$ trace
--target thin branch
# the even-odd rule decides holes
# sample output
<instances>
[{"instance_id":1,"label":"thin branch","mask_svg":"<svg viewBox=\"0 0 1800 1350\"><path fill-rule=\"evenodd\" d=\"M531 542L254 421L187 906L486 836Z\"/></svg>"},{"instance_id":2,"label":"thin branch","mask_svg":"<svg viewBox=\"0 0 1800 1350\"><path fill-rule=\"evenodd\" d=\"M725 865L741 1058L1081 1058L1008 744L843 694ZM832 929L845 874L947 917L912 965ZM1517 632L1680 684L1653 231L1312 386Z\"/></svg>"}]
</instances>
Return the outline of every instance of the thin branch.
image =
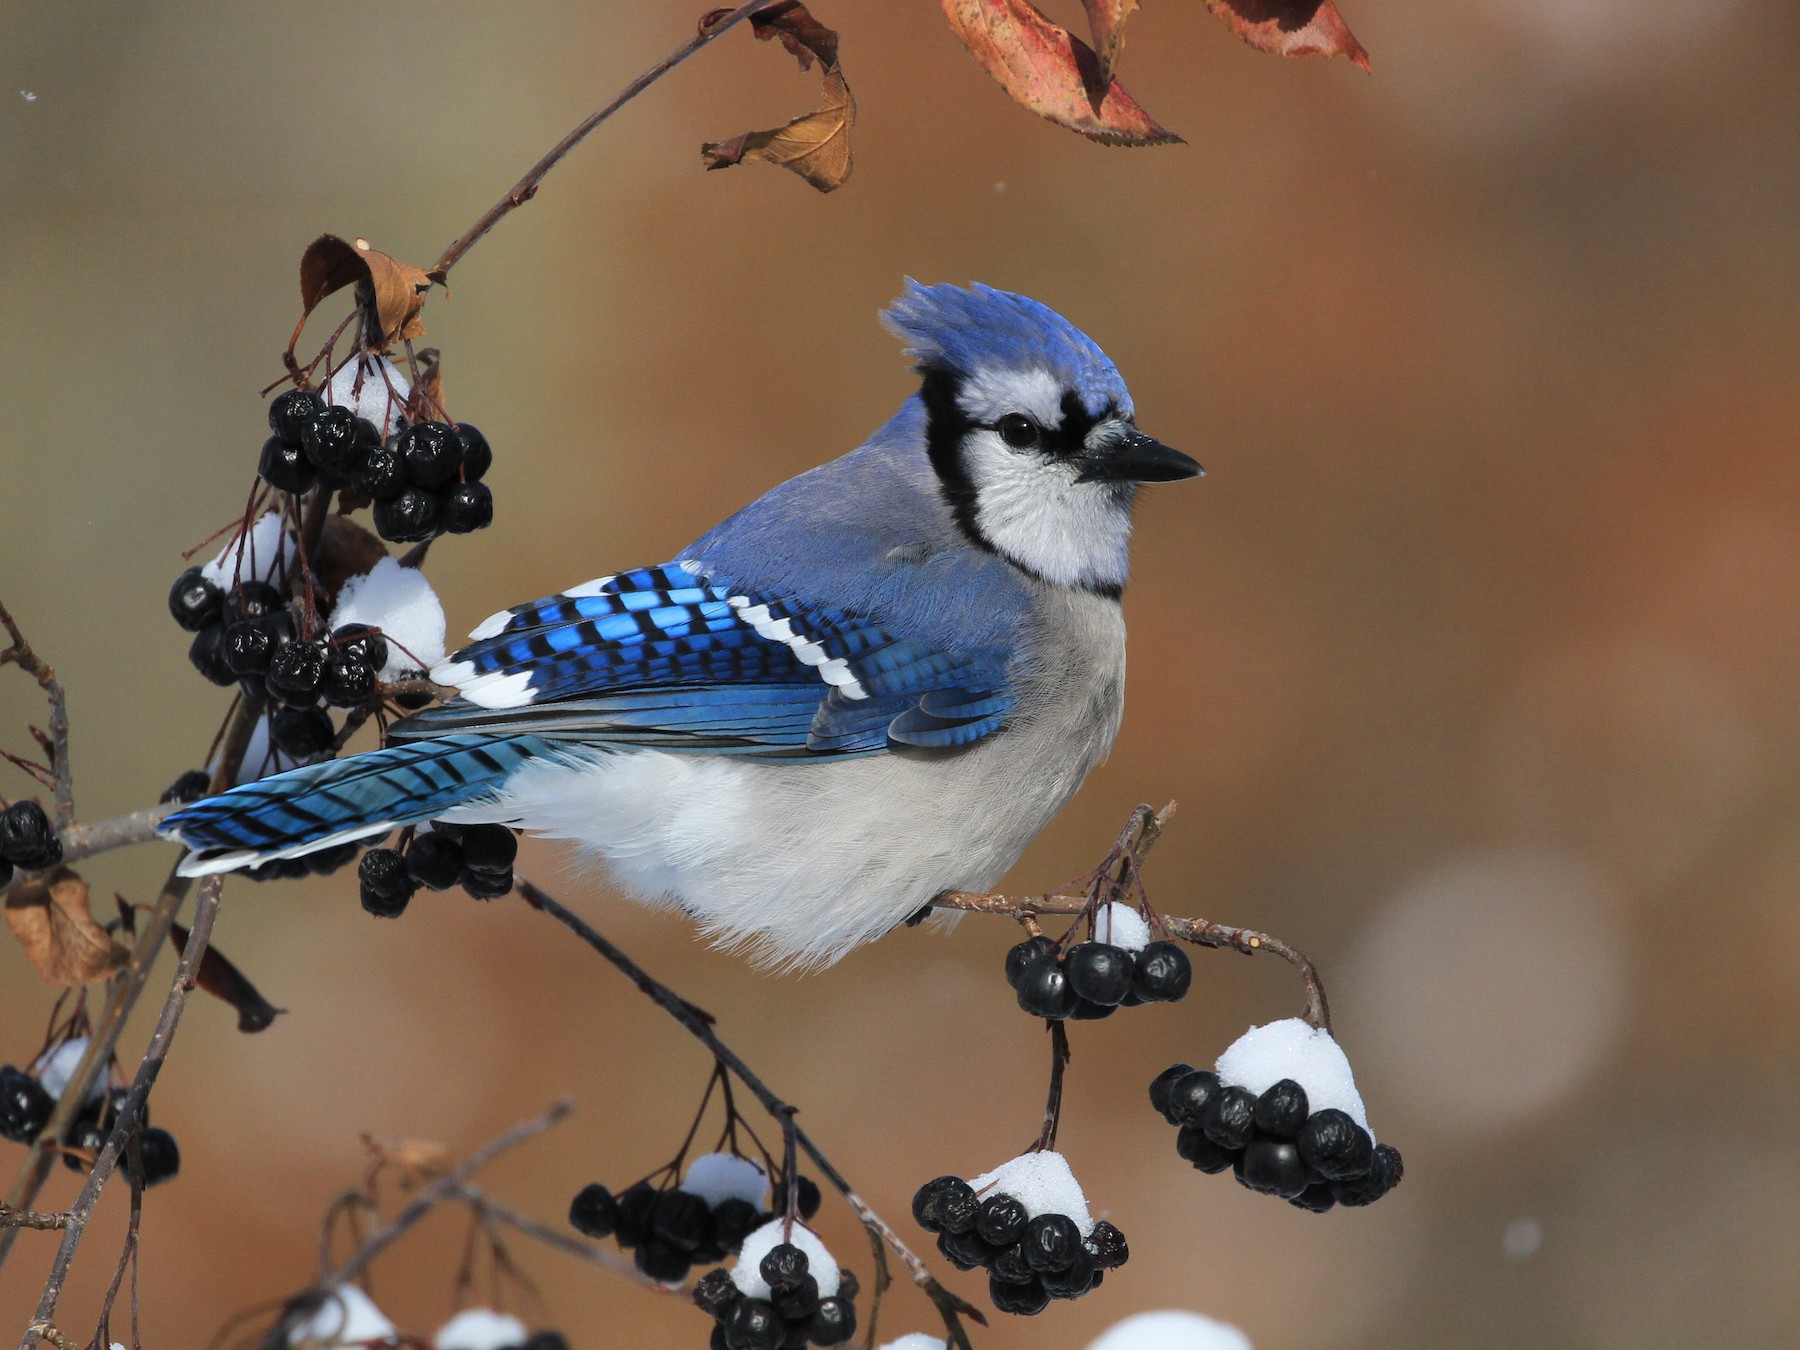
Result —
<instances>
[{"instance_id":1,"label":"thin branch","mask_svg":"<svg viewBox=\"0 0 1800 1350\"><path fill-rule=\"evenodd\" d=\"M634 1262L626 1260L610 1249L575 1238L495 1200L485 1192L473 1186L464 1185L457 1187L457 1197L495 1221L539 1242L636 1282L648 1289L682 1298L688 1297L685 1290L651 1280L638 1271Z\"/></svg>"},{"instance_id":2,"label":"thin branch","mask_svg":"<svg viewBox=\"0 0 1800 1350\"><path fill-rule=\"evenodd\" d=\"M218 908L221 885L218 877L209 878L199 888L192 931L149 1045L106 1140L81 1191L70 1210L69 1221L38 1304L33 1323L21 1343L21 1350L29 1350L42 1338L36 1328L50 1324L88 1220L129 1139L142 1121L145 1105L171 1045L190 992L197 982L198 971Z\"/></svg>"},{"instance_id":3,"label":"thin branch","mask_svg":"<svg viewBox=\"0 0 1800 1350\"><path fill-rule=\"evenodd\" d=\"M71 1217L67 1212L43 1213L15 1208L0 1200L0 1228L26 1228L36 1230L58 1230L67 1227Z\"/></svg>"},{"instance_id":4,"label":"thin branch","mask_svg":"<svg viewBox=\"0 0 1800 1350\"><path fill-rule=\"evenodd\" d=\"M700 29L693 37L627 84L612 100L585 118L544 155L515 184L468 229L452 242L426 274L438 284L445 284L450 269L506 215L534 198L543 180L569 152L610 117L664 75L742 21L777 0L747 0Z\"/></svg>"},{"instance_id":5,"label":"thin branch","mask_svg":"<svg viewBox=\"0 0 1800 1350\"><path fill-rule=\"evenodd\" d=\"M49 733L54 775L55 814L59 829L67 828L74 821L73 781L72 764L69 753L69 726L65 693L52 668L37 655L23 635L10 612L0 603L0 621L12 643L0 653L0 665L15 664L34 679L45 693L50 708Z\"/></svg>"},{"instance_id":6,"label":"thin branch","mask_svg":"<svg viewBox=\"0 0 1800 1350\"><path fill-rule=\"evenodd\" d=\"M87 825L72 822L62 828L59 835L63 848L63 861L68 864L91 856L121 848L154 841L158 838L157 827L164 818L179 808L176 803L165 803Z\"/></svg>"},{"instance_id":7,"label":"thin branch","mask_svg":"<svg viewBox=\"0 0 1800 1350\"><path fill-rule=\"evenodd\" d=\"M752 1069L713 1032L709 1019L667 987L653 978L598 931L529 880L519 876L515 888L526 902L567 928L632 981L636 987L672 1017L743 1083L771 1117L787 1126L795 1108L775 1095ZM912 1278L937 1309L944 1322L949 1341L961 1350L972 1350L962 1321L965 1317L985 1326L984 1314L940 1284L922 1261L860 1196L798 1123L792 1125L793 1139L842 1196L873 1239L884 1243L906 1266Z\"/></svg>"}]
</instances>

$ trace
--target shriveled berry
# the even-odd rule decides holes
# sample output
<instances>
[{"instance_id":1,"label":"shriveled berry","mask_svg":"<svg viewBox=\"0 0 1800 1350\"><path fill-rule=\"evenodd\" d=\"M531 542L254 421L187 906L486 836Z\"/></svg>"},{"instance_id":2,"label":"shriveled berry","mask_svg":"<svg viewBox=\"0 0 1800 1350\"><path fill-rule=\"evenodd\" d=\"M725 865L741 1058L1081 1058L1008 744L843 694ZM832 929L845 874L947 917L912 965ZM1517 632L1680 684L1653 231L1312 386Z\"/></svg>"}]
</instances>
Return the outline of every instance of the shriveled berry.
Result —
<instances>
[{"instance_id":1,"label":"shriveled berry","mask_svg":"<svg viewBox=\"0 0 1800 1350\"><path fill-rule=\"evenodd\" d=\"M1368 1174L1360 1179L1334 1183L1333 1193L1337 1203L1350 1207L1359 1207L1374 1203L1400 1182L1403 1175L1403 1164L1399 1152L1388 1144L1375 1145Z\"/></svg>"},{"instance_id":2,"label":"shriveled berry","mask_svg":"<svg viewBox=\"0 0 1800 1350\"><path fill-rule=\"evenodd\" d=\"M919 1188L913 1200L912 1210L916 1223L929 1232L967 1231L972 1227L979 1206L972 1188L960 1177L945 1175L928 1182ZM950 1217L956 1219L956 1224L946 1221L946 1206Z\"/></svg>"},{"instance_id":3,"label":"shriveled berry","mask_svg":"<svg viewBox=\"0 0 1800 1350\"><path fill-rule=\"evenodd\" d=\"M729 1271L719 1268L709 1272L696 1283L691 1294L696 1305L715 1319L719 1318L739 1301L742 1296Z\"/></svg>"},{"instance_id":4,"label":"shriveled berry","mask_svg":"<svg viewBox=\"0 0 1800 1350\"><path fill-rule=\"evenodd\" d=\"M1169 1106L1165 1116L1174 1124L1183 1125L1198 1122L1208 1101L1222 1089L1216 1072L1201 1070L1194 1070L1180 1078L1170 1087L1168 1095Z\"/></svg>"},{"instance_id":5,"label":"shriveled berry","mask_svg":"<svg viewBox=\"0 0 1800 1350\"><path fill-rule=\"evenodd\" d=\"M193 667L211 683L224 688L237 682L237 678L224 659L223 627L216 624L196 632L187 654Z\"/></svg>"},{"instance_id":6,"label":"shriveled berry","mask_svg":"<svg viewBox=\"0 0 1800 1350\"><path fill-rule=\"evenodd\" d=\"M379 503L399 496L407 486L404 463L396 447L389 445L372 448L351 467L347 475L348 487L356 494Z\"/></svg>"},{"instance_id":7,"label":"shriveled berry","mask_svg":"<svg viewBox=\"0 0 1800 1350\"><path fill-rule=\"evenodd\" d=\"M984 1240L997 1247L1006 1247L1020 1241L1030 1217L1023 1203L1012 1195L997 1193L983 1201L977 1212L976 1230Z\"/></svg>"},{"instance_id":8,"label":"shriveled berry","mask_svg":"<svg viewBox=\"0 0 1800 1350\"><path fill-rule=\"evenodd\" d=\"M619 1245L623 1248L633 1248L648 1235L650 1221L658 1198L658 1192L646 1182L639 1182L617 1197L607 1211L611 1231L616 1233ZM580 1194L584 1195L596 1188L591 1186ZM572 1206L570 1222L574 1223L574 1211ZM600 1237L599 1232L589 1236Z\"/></svg>"},{"instance_id":9,"label":"shriveled berry","mask_svg":"<svg viewBox=\"0 0 1800 1350\"><path fill-rule=\"evenodd\" d=\"M1236 1150L1221 1147L1209 1138L1198 1122L1182 1125L1177 1137L1176 1154L1202 1172L1212 1176L1233 1166L1236 1156Z\"/></svg>"},{"instance_id":10,"label":"shriveled berry","mask_svg":"<svg viewBox=\"0 0 1800 1350\"><path fill-rule=\"evenodd\" d=\"M494 506L491 491L484 483L468 482L455 485L445 492L440 500L440 512L443 530L451 534L466 534L491 526L494 516Z\"/></svg>"},{"instance_id":11,"label":"shriveled berry","mask_svg":"<svg viewBox=\"0 0 1800 1350\"><path fill-rule=\"evenodd\" d=\"M223 658L227 667L238 677L266 675L278 642L275 626L265 620L236 620L225 626L223 634Z\"/></svg>"},{"instance_id":12,"label":"shriveled berry","mask_svg":"<svg viewBox=\"0 0 1800 1350\"><path fill-rule=\"evenodd\" d=\"M1022 1241L1016 1241L993 1255L987 1267L994 1277L1010 1283L1024 1284L1036 1280L1037 1276L1027 1262Z\"/></svg>"},{"instance_id":13,"label":"shriveled berry","mask_svg":"<svg viewBox=\"0 0 1800 1350\"><path fill-rule=\"evenodd\" d=\"M317 701L323 680L324 666L328 651L322 640L309 641L296 639L282 644L271 657L265 683L271 694L292 707L310 707Z\"/></svg>"},{"instance_id":14,"label":"shriveled berry","mask_svg":"<svg viewBox=\"0 0 1800 1350\"><path fill-rule=\"evenodd\" d=\"M1027 1263L1037 1272L1066 1270L1081 1250L1081 1234L1073 1220L1063 1214L1044 1214L1031 1219L1022 1240Z\"/></svg>"},{"instance_id":15,"label":"shriveled berry","mask_svg":"<svg viewBox=\"0 0 1800 1350\"><path fill-rule=\"evenodd\" d=\"M1280 1079L1258 1097L1254 1113L1255 1126L1263 1134L1286 1140L1293 1140L1308 1119L1309 1105L1305 1089L1293 1079Z\"/></svg>"},{"instance_id":16,"label":"shriveled berry","mask_svg":"<svg viewBox=\"0 0 1800 1350\"><path fill-rule=\"evenodd\" d=\"M702 1198L689 1192L677 1189L663 1193L658 1199L651 1216L651 1235L684 1252L691 1252L703 1245L710 1236L710 1208Z\"/></svg>"},{"instance_id":17,"label":"shriveled berry","mask_svg":"<svg viewBox=\"0 0 1800 1350\"><path fill-rule=\"evenodd\" d=\"M372 848L364 854L358 868L361 905L366 911L378 917L396 918L405 910L416 888L403 856L394 849Z\"/></svg>"},{"instance_id":18,"label":"shriveled berry","mask_svg":"<svg viewBox=\"0 0 1800 1350\"><path fill-rule=\"evenodd\" d=\"M1347 1113L1336 1108L1324 1108L1312 1114L1298 1132L1296 1142L1307 1165L1328 1181L1348 1181L1367 1175L1374 1158L1374 1144L1368 1133Z\"/></svg>"},{"instance_id":19,"label":"shriveled berry","mask_svg":"<svg viewBox=\"0 0 1800 1350\"><path fill-rule=\"evenodd\" d=\"M398 542L421 542L434 538L439 533L440 511L438 499L428 491L415 487L408 487L393 497L375 502L374 519L378 533L384 538Z\"/></svg>"},{"instance_id":20,"label":"shriveled berry","mask_svg":"<svg viewBox=\"0 0 1800 1350\"><path fill-rule=\"evenodd\" d=\"M1292 1199L1301 1194L1309 1184L1310 1174L1295 1145L1287 1141L1258 1137L1250 1141L1235 1167L1237 1179L1249 1189Z\"/></svg>"},{"instance_id":21,"label":"shriveled berry","mask_svg":"<svg viewBox=\"0 0 1800 1350\"><path fill-rule=\"evenodd\" d=\"M202 799L210 793L211 775L203 770L191 770L183 773L159 797L160 802L166 804L185 804Z\"/></svg>"},{"instance_id":22,"label":"shriveled berry","mask_svg":"<svg viewBox=\"0 0 1800 1350\"><path fill-rule=\"evenodd\" d=\"M1328 1182L1318 1182L1308 1186L1301 1194L1290 1199L1291 1204L1315 1213L1327 1213L1336 1203L1333 1184Z\"/></svg>"},{"instance_id":23,"label":"shriveled berry","mask_svg":"<svg viewBox=\"0 0 1800 1350\"><path fill-rule=\"evenodd\" d=\"M1040 1276L1046 1293L1053 1299L1077 1299L1089 1291L1098 1270L1094 1257L1084 1246L1080 1246L1068 1266L1060 1271L1047 1271Z\"/></svg>"},{"instance_id":24,"label":"shriveled berry","mask_svg":"<svg viewBox=\"0 0 1800 1350\"><path fill-rule=\"evenodd\" d=\"M326 406L316 393L291 388L271 401L268 412L268 423L271 432L286 442L293 444L303 444L307 426Z\"/></svg>"},{"instance_id":25,"label":"shriveled berry","mask_svg":"<svg viewBox=\"0 0 1800 1350\"><path fill-rule=\"evenodd\" d=\"M485 435L470 423L457 423L454 428L462 450L462 473L465 480L472 482L481 480L491 466L493 457L491 447Z\"/></svg>"},{"instance_id":26,"label":"shriveled berry","mask_svg":"<svg viewBox=\"0 0 1800 1350\"><path fill-rule=\"evenodd\" d=\"M764 1281L773 1289L794 1284L809 1271L809 1259L804 1251L790 1243L785 1242L774 1245L762 1258L758 1270Z\"/></svg>"},{"instance_id":27,"label":"shriveled berry","mask_svg":"<svg viewBox=\"0 0 1800 1350\"><path fill-rule=\"evenodd\" d=\"M1254 1124L1255 1096L1242 1087L1232 1086L1222 1088L1208 1098L1200 1114L1200 1123L1207 1136L1220 1147L1235 1150L1241 1149L1249 1142Z\"/></svg>"},{"instance_id":28,"label":"shriveled berry","mask_svg":"<svg viewBox=\"0 0 1800 1350\"><path fill-rule=\"evenodd\" d=\"M180 627L189 632L198 632L217 622L221 615L224 595L221 588L205 576L201 568L193 567L183 572L176 580L171 588L168 601L170 613Z\"/></svg>"},{"instance_id":29,"label":"shriveled berry","mask_svg":"<svg viewBox=\"0 0 1800 1350\"><path fill-rule=\"evenodd\" d=\"M332 647L341 655L364 662L378 672L387 665L389 657L389 648L385 637L377 630L365 624L351 623L334 629L330 639Z\"/></svg>"},{"instance_id":30,"label":"shriveled berry","mask_svg":"<svg viewBox=\"0 0 1800 1350\"><path fill-rule=\"evenodd\" d=\"M833 1347L847 1343L856 1334L857 1322L854 1306L849 1299L839 1296L821 1299L808 1328L808 1338L815 1347Z\"/></svg>"},{"instance_id":31,"label":"shriveled berry","mask_svg":"<svg viewBox=\"0 0 1800 1350\"><path fill-rule=\"evenodd\" d=\"M450 426L443 422L423 421L408 427L399 435L398 444L409 484L428 491L436 491L449 485L458 475L462 465L463 444Z\"/></svg>"},{"instance_id":32,"label":"shriveled berry","mask_svg":"<svg viewBox=\"0 0 1800 1350\"><path fill-rule=\"evenodd\" d=\"M996 1251L971 1228L965 1232L940 1234L938 1248L959 1270L969 1270L989 1265Z\"/></svg>"},{"instance_id":33,"label":"shriveled berry","mask_svg":"<svg viewBox=\"0 0 1800 1350\"><path fill-rule=\"evenodd\" d=\"M0 1066L0 1137L16 1143L29 1143L41 1132L55 1107L55 1100L34 1076L12 1065Z\"/></svg>"},{"instance_id":34,"label":"shriveled berry","mask_svg":"<svg viewBox=\"0 0 1800 1350\"><path fill-rule=\"evenodd\" d=\"M1030 1284L1014 1284L990 1275L989 1288L990 1299L998 1311L1021 1316L1035 1316L1048 1306L1049 1298L1040 1280L1034 1279Z\"/></svg>"},{"instance_id":35,"label":"shriveled berry","mask_svg":"<svg viewBox=\"0 0 1800 1350\"><path fill-rule=\"evenodd\" d=\"M819 1290L816 1277L809 1273L788 1284L777 1287L772 1285L771 1303L779 1317L791 1326L795 1323L805 1324L811 1320L819 1305Z\"/></svg>"},{"instance_id":36,"label":"shriveled berry","mask_svg":"<svg viewBox=\"0 0 1800 1350\"><path fill-rule=\"evenodd\" d=\"M496 872L465 868L457 883L473 898L479 900L494 900L511 893L516 882L512 869Z\"/></svg>"},{"instance_id":37,"label":"shriveled berry","mask_svg":"<svg viewBox=\"0 0 1800 1350\"><path fill-rule=\"evenodd\" d=\"M1078 996L1092 1003L1108 1008L1117 1006L1131 989L1134 970L1134 957L1128 950L1108 943L1088 941L1076 944L1068 953L1065 965L1070 984Z\"/></svg>"},{"instance_id":38,"label":"shriveled berry","mask_svg":"<svg viewBox=\"0 0 1800 1350\"><path fill-rule=\"evenodd\" d=\"M465 868L460 843L443 832L433 831L415 836L406 854L408 870L414 880L434 891L444 891L456 886Z\"/></svg>"},{"instance_id":39,"label":"shriveled berry","mask_svg":"<svg viewBox=\"0 0 1800 1350\"><path fill-rule=\"evenodd\" d=\"M351 470L368 445L359 435L359 419L349 408L332 406L320 410L307 425L303 434L302 445L307 458L318 470L341 475ZM374 434L373 425L365 423Z\"/></svg>"},{"instance_id":40,"label":"shriveled berry","mask_svg":"<svg viewBox=\"0 0 1800 1350\"><path fill-rule=\"evenodd\" d=\"M285 615L287 599L278 588L269 582L254 579L244 581L227 596L228 613L244 619L262 619Z\"/></svg>"},{"instance_id":41,"label":"shriveled berry","mask_svg":"<svg viewBox=\"0 0 1800 1350\"><path fill-rule=\"evenodd\" d=\"M145 1128L139 1135L138 1146L144 1185L150 1187L172 1179L179 1173L180 1153L175 1138L165 1128Z\"/></svg>"},{"instance_id":42,"label":"shriveled berry","mask_svg":"<svg viewBox=\"0 0 1800 1350\"><path fill-rule=\"evenodd\" d=\"M1172 1002L1181 1000L1188 992L1192 979L1192 966L1188 956L1176 943L1158 940L1147 944L1135 957L1132 985L1132 992L1144 1002Z\"/></svg>"},{"instance_id":43,"label":"shriveled berry","mask_svg":"<svg viewBox=\"0 0 1800 1350\"><path fill-rule=\"evenodd\" d=\"M20 800L0 811L0 857L25 870L42 870L62 861L62 847L42 806L34 800Z\"/></svg>"},{"instance_id":44,"label":"shriveled berry","mask_svg":"<svg viewBox=\"0 0 1800 1350\"><path fill-rule=\"evenodd\" d=\"M639 1244L634 1253L634 1261L640 1272L650 1279L663 1284L678 1284L685 1279L691 1267L691 1259L687 1253L659 1238L649 1237Z\"/></svg>"},{"instance_id":45,"label":"shriveled berry","mask_svg":"<svg viewBox=\"0 0 1800 1350\"><path fill-rule=\"evenodd\" d=\"M1170 1124L1180 1124L1181 1120L1172 1113L1172 1089L1180 1079L1195 1071L1192 1066L1185 1063L1176 1063L1163 1071L1150 1083L1149 1094L1152 1106Z\"/></svg>"},{"instance_id":46,"label":"shriveled berry","mask_svg":"<svg viewBox=\"0 0 1800 1350\"><path fill-rule=\"evenodd\" d=\"M1021 977L1017 990L1018 1006L1028 1014L1053 1020L1065 1020L1075 1009L1079 1001L1061 965L1051 959L1043 959L1028 968Z\"/></svg>"},{"instance_id":47,"label":"shriveled berry","mask_svg":"<svg viewBox=\"0 0 1800 1350\"><path fill-rule=\"evenodd\" d=\"M335 729L328 713L317 707L289 707L277 708L272 715L270 737L276 749L294 760L306 760L322 754L330 749L335 738Z\"/></svg>"},{"instance_id":48,"label":"shriveled berry","mask_svg":"<svg viewBox=\"0 0 1800 1350\"><path fill-rule=\"evenodd\" d=\"M1096 1222L1084 1244L1094 1257L1097 1267L1102 1270L1116 1268L1125 1264L1129 1258L1129 1250L1124 1234L1116 1226L1105 1220Z\"/></svg>"},{"instance_id":49,"label":"shriveled berry","mask_svg":"<svg viewBox=\"0 0 1800 1350\"><path fill-rule=\"evenodd\" d=\"M1042 934L1029 938L1009 949L1005 959L1005 977L1009 986L1017 992L1020 980L1028 969L1039 961L1050 957L1055 949L1055 941Z\"/></svg>"},{"instance_id":50,"label":"shriveled berry","mask_svg":"<svg viewBox=\"0 0 1800 1350\"><path fill-rule=\"evenodd\" d=\"M783 1336L783 1327L771 1304L765 1300L745 1298L736 1305L724 1325L728 1343L740 1350L778 1350Z\"/></svg>"},{"instance_id":51,"label":"shriveled berry","mask_svg":"<svg viewBox=\"0 0 1800 1350\"><path fill-rule=\"evenodd\" d=\"M461 839L466 864L471 870L495 872L510 870L516 858L518 846L517 836L505 826L496 824L484 824L467 827Z\"/></svg>"},{"instance_id":52,"label":"shriveled berry","mask_svg":"<svg viewBox=\"0 0 1800 1350\"><path fill-rule=\"evenodd\" d=\"M258 472L264 480L276 489L298 495L309 491L318 481L318 469L300 447L286 443L277 436L271 436L265 441L259 460Z\"/></svg>"},{"instance_id":53,"label":"shriveled berry","mask_svg":"<svg viewBox=\"0 0 1800 1350\"><path fill-rule=\"evenodd\" d=\"M326 701L334 706L345 708L359 707L367 703L374 694L377 684L376 672L369 662L340 650L329 654L324 663L320 688Z\"/></svg>"},{"instance_id":54,"label":"shriveled berry","mask_svg":"<svg viewBox=\"0 0 1800 1350\"><path fill-rule=\"evenodd\" d=\"M732 1197L722 1201L713 1208L711 1218L713 1243L727 1253L735 1252L742 1244L745 1238L759 1225L760 1214L754 1205L740 1198Z\"/></svg>"}]
</instances>

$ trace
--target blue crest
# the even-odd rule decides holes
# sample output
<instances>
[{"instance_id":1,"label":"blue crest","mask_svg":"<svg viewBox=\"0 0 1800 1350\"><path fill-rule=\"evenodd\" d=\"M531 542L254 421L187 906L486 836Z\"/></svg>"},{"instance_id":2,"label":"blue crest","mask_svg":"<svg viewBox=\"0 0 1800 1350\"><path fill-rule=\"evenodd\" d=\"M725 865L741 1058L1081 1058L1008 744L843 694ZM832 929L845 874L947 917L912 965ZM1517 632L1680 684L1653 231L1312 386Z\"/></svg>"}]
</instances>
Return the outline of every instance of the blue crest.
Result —
<instances>
[{"instance_id":1,"label":"blue crest","mask_svg":"<svg viewBox=\"0 0 1800 1350\"><path fill-rule=\"evenodd\" d=\"M905 293L882 314L884 324L907 344L907 352L922 366L942 365L965 375L988 369L1047 369L1077 394L1092 415L1100 416L1110 404L1129 417L1134 409L1121 376L1107 356L1093 340L1050 308L1025 296L977 284L968 289L946 284L926 286L908 278Z\"/></svg>"}]
</instances>

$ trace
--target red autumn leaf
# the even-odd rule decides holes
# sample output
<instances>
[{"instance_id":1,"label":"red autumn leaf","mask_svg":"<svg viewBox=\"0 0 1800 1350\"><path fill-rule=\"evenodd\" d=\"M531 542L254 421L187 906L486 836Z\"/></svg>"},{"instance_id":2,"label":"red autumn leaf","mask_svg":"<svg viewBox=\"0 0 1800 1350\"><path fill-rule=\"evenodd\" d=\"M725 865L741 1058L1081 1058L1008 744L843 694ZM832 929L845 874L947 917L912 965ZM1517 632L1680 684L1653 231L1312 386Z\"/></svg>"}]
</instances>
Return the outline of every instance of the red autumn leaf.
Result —
<instances>
[{"instance_id":1,"label":"red autumn leaf","mask_svg":"<svg viewBox=\"0 0 1800 1350\"><path fill-rule=\"evenodd\" d=\"M708 169L723 169L749 160L770 163L796 173L821 192L829 192L845 183L851 171L850 129L855 118L855 104L838 61L838 34L815 20L798 0L791 0L751 16L752 31L759 40L779 39L806 72L816 60L820 65L825 95L820 108L773 129L743 133L727 140L703 144L702 153ZM716 15L716 11L702 19L702 28Z\"/></svg>"},{"instance_id":2,"label":"red autumn leaf","mask_svg":"<svg viewBox=\"0 0 1800 1350\"><path fill-rule=\"evenodd\" d=\"M1209 9L1241 39L1261 51L1288 57L1310 55L1345 56L1366 72L1371 69L1369 54L1351 32L1333 0L1206 0Z\"/></svg>"},{"instance_id":3,"label":"red autumn leaf","mask_svg":"<svg viewBox=\"0 0 1800 1350\"><path fill-rule=\"evenodd\" d=\"M1105 144L1132 146L1181 142L1181 138L1158 125L1115 80L1102 80L1100 60L1093 49L1050 20L1026 0L942 0L943 10L954 32L975 58L1015 101L1049 120Z\"/></svg>"},{"instance_id":4,"label":"red autumn leaf","mask_svg":"<svg viewBox=\"0 0 1800 1350\"><path fill-rule=\"evenodd\" d=\"M1099 80L1110 82L1123 42L1123 26L1127 18L1138 6L1138 0L1083 0L1093 40L1093 45L1099 67Z\"/></svg>"}]
</instances>

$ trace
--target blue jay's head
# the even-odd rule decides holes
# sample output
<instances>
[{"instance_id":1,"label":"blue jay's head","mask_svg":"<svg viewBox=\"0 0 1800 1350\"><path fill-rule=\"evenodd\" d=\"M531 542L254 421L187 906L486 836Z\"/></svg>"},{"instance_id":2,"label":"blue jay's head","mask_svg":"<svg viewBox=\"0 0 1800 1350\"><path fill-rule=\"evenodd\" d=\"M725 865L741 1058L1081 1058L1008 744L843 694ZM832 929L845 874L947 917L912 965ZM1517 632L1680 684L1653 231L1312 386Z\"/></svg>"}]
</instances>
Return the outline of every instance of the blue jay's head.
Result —
<instances>
[{"instance_id":1,"label":"blue jay's head","mask_svg":"<svg viewBox=\"0 0 1800 1350\"><path fill-rule=\"evenodd\" d=\"M1115 367L1094 342L1055 312L1030 298L985 287L924 286L909 280L905 294L883 315L886 324L904 340L922 376L929 458L961 528L974 541L1053 585L1117 594L1126 579L1131 503L1136 483L1188 478L1203 472L1195 461L1137 431L1131 398Z\"/></svg>"}]
</instances>

